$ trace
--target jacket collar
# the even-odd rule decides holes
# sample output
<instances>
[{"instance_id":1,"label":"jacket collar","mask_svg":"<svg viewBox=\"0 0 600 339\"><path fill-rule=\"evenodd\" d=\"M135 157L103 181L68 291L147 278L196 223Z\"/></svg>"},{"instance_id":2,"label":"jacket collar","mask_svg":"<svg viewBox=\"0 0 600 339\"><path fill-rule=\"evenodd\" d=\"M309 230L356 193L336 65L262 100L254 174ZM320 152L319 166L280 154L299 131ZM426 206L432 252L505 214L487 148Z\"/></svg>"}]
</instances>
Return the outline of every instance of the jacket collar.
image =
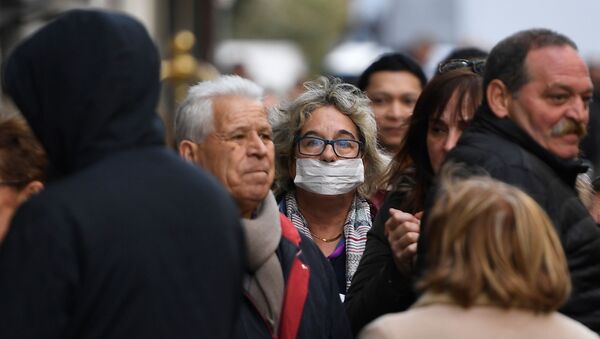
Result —
<instances>
[{"instance_id":1,"label":"jacket collar","mask_svg":"<svg viewBox=\"0 0 600 339\"><path fill-rule=\"evenodd\" d=\"M547 165L567 184L571 187L573 187L578 174L585 172L588 168L584 161L580 158L568 159L559 158L542 147L513 121L508 118L499 118L491 111L487 105L483 104L478 110L473 121L473 128L480 129L497 135L501 138L518 145L525 150L538 158Z\"/></svg>"}]
</instances>

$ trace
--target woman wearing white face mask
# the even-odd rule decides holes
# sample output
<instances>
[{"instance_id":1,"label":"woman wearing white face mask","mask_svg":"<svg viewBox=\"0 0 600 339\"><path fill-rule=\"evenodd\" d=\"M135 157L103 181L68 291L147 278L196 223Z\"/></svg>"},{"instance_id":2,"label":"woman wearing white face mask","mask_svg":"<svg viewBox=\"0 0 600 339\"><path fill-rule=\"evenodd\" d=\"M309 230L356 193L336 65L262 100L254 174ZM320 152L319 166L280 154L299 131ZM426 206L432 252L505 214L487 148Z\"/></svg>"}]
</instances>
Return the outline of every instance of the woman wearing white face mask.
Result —
<instances>
[{"instance_id":1,"label":"woman wearing white face mask","mask_svg":"<svg viewBox=\"0 0 600 339\"><path fill-rule=\"evenodd\" d=\"M362 255L366 240L366 233L370 229L375 212L366 197L375 191L375 185L387 162L386 158L377 147L376 123L367 98L362 92L352 85L342 83L337 79L322 78L305 84L306 91L286 107L273 112L271 116L273 125L277 164L275 192L279 199L281 212L288 216L299 230L314 241L331 263L336 274L340 293L345 294Z\"/></svg>"}]
</instances>

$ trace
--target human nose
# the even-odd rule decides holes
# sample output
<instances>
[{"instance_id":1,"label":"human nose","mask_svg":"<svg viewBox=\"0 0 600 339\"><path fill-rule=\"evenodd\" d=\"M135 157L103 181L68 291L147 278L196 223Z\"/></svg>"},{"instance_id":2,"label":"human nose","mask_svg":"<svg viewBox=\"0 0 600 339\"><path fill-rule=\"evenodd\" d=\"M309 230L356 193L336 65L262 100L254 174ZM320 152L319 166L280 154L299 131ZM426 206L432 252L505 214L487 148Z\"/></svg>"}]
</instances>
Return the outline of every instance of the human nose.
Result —
<instances>
[{"instance_id":1,"label":"human nose","mask_svg":"<svg viewBox=\"0 0 600 339\"><path fill-rule=\"evenodd\" d=\"M327 162L332 162L337 160L337 156L333 148L333 144L326 144L323 151L320 156L320 159Z\"/></svg>"},{"instance_id":2,"label":"human nose","mask_svg":"<svg viewBox=\"0 0 600 339\"><path fill-rule=\"evenodd\" d=\"M588 103L586 99L581 97L576 97L572 105L568 108L566 116L578 122L587 122L589 115L589 107Z\"/></svg>"},{"instance_id":3,"label":"human nose","mask_svg":"<svg viewBox=\"0 0 600 339\"><path fill-rule=\"evenodd\" d=\"M252 154L259 155L265 155L267 152L267 146L264 141L258 133L258 132L254 131L249 135L248 150L249 154L254 155Z\"/></svg>"},{"instance_id":4,"label":"human nose","mask_svg":"<svg viewBox=\"0 0 600 339\"><path fill-rule=\"evenodd\" d=\"M444 146L444 150L447 152L453 149L456 145L456 144L462 133L456 128L451 128L445 141Z\"/></svg>"},{"instance_id":5,"label":"human nose","mask_svg":"<svg viewBox=\"0 0 600 339\"><path fill-rule=\"evenodd\" d=\"M391 119L399 119L404 118L410 114L401 104L398 100L393 100L389 105L387 112L387 116Z\"/></svg>"}]
</instances>

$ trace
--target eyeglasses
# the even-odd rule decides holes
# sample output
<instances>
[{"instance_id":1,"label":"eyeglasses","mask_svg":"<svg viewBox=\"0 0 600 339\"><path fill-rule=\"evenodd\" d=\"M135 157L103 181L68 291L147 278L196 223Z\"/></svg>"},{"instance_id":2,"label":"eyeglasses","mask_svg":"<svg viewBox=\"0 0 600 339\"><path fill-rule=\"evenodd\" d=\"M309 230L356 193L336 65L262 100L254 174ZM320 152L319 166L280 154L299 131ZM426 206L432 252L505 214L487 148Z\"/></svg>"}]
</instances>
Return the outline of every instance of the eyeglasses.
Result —
<instances>
[{"instance_id":1,"label":"eyeglasses","mask_svg":"<svg viewBox=\"0 0 600 339\"><path fill-rule=\"evenodd\" d=\"M302 155L311 156L318 156L323 153L327 145L332 145L333 150L336 155L341 158L351 159L356 158L360 155L364 143L360 141L349 139L343 139L329 140L311 136L305 136L303 137L295 136L295 142L298 148L298 152Z\"/></svg>"},{"instance_id":2,"label":"eyeglasses","mask_svg":"<svg viewBox=\"0 0 600 339\"><path fill-rule=\"evenodd\" d=\"M462 59L452 59L440 63L438 66L438 71L440 74L459 69L466 68L470 68L474 73L482 75L485 69L485 59L476 59L472 60Z\"/></svg>"}]
</instances>

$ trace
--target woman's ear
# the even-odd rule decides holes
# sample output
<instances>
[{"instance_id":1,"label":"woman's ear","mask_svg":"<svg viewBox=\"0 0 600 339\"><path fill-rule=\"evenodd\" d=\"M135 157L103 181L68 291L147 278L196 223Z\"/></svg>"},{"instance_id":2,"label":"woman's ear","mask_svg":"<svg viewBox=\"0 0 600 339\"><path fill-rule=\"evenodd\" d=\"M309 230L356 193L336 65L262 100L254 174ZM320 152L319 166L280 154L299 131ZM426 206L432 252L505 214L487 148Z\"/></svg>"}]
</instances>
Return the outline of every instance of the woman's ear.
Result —
<instances>
[{"instance_id":1,"label":"woman's ear","mask_svg":"<svg viewBox=\"0 0 600 339\"><path fill-rule=\"evenodd\" d=\"M502 81L498 79L493 79L488 85L486 89L486 96L488 104L492 112L497 116L501 118L507 117L509 113L509 107L512 100L512 94L506 86Z\"/></svg>"}]
</instances>

